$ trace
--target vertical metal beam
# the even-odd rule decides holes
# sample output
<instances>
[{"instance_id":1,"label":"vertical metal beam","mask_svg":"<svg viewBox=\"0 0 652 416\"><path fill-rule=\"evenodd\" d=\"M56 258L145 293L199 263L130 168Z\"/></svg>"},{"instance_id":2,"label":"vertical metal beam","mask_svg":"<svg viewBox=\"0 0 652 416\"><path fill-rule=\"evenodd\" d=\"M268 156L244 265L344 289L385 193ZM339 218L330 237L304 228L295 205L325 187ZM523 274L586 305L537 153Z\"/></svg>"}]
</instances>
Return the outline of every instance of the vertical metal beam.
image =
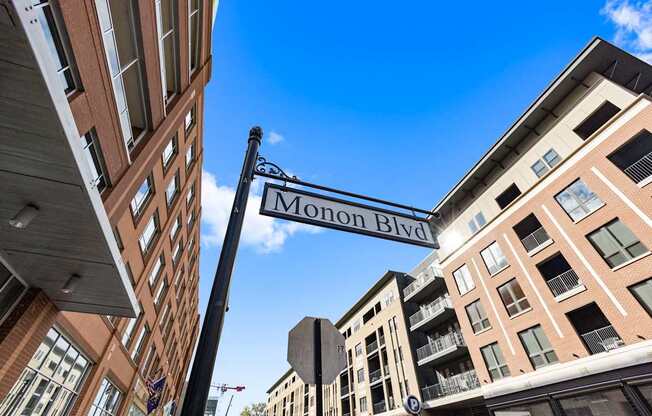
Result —
<instances>
[{"instance_id":1,"label":"vertical metal beam","mask_svg":"<svg viewBox=\"0 0 652 416\"><path fill-rule=\"evenodd\" d=\"M316 395L316 416L323 416L323 396L322 373L322 365L321 342L321 319L315 319L314 324L314 353L315 367Z\"/></svg>"},{"instance_id":2,"label":"vertical metal beam","mask_svg":"<svg viewBox=\"0 0 652 416\"><path fill-rule=\"evenodd\" d=\"M195 416L204 414L207 398L209 393L213 370L218 348L228 302L228 296L231 277L239 243L250 188L257 156L262 139L262 128L254 127L249 131L248 145L227 228L202 327L181 413L182 416Z\"/></svg>"}]
</instances>

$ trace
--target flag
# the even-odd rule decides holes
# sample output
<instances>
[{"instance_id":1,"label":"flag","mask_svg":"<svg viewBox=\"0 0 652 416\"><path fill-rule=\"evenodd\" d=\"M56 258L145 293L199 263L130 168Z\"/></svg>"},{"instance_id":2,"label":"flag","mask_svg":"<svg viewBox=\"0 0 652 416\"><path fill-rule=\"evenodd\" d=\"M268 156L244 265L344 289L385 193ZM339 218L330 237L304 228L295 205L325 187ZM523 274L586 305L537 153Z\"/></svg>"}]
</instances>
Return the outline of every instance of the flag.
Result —
<instances>
[{"instance_id":1,"label":"flag","mask_svg":"<svg viewBox=\"0 0 652 416\"><path fill-rule=\"evenodd\" d=\"M165 381L166 377L164 376L159 379L154 381L149 378L145 383L148 391L149 397L147 403L147 413L148 415L158 407L160 402L163 390L165 385Z\"/></svg>"}]
</instances>

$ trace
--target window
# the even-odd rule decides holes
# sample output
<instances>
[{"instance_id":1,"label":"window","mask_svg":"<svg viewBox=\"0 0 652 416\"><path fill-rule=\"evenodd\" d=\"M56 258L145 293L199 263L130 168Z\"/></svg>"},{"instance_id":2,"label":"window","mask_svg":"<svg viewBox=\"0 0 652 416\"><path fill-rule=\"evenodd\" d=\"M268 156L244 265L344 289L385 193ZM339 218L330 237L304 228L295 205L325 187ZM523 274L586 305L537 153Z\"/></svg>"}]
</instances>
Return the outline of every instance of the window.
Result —
<instances>
[{"instance_id":1,"label":"window","mask_svg":"<svg viewBox=\"0 0 652 416\"><path fill-rule=\"evenodd\" d=\"M590 392L574 397L560 399L559 402L566 415L572 416L576 415L599 416L609 416L613 415L626 416L637 416L639 412L634 411L629 401L620 389L614 388L615 389Z\"/></svg>"},{"instance_id":2,"label":"window","mask_svg":"<svg viewBox=\"0 0 652 416\"><path fill-rule=\"evenodd\" d=\"M486 221L484 216L482 212L478 212L469 222L468 224L470 231L471 229L472 234L474 234L486 224Z\"/></svg>"},{"instance_id":3,"label":"window","mask_svg":"<svg viewBox=\"0 0 652 416\"><path fill-rule=\"evenodd\" d=\"M466 306L466 312L473 330L475 334L486 329L491 328L491 326L485 311L481 304L480 299Z\"/></svg>"},{"instance_id":4,"label":"window","mask_svg":"<svg viewBox=\"0 0 652 416\"><path fill-rule=\"evenodd\" d=\"M647 280L636 284L629 287L629 289L641 305L647 312L652 317L652 278Z\"/></svg>"},{"instance_id":5,"label":"window","mask_svg":"<svg viewBox=\"0 0 652 416\"><path fill-rule=\"evenodd\" d=\"M102 381L101 385L88 413L89 416L111 416L117 414L122 396L122 392L105 377Z\"/></svg>"},{"instance_id":6,"label":"window","mask_svg":"<svg viewBox=\"0 0 652 416\"><path fill-rule=\"evenodd\" d=\"M498 243L495 242L481 252L481 255L486 266L490 274L493 275L497 273L504 268L508 266L508 262L501 249Z\"/></svg>"},{"instance_id":7,"label":"window","mask_svg":"<svg viewBox=\"0 0 652 416\"><path fill-rule=\"evenodd\" d=\"M194 209L189 212L187 220L187 226L189 231L191 230L195 220L195 213Z\"/></svg>"},{"instance_id":8,"label":"window","mask_svg":"<svg viewBox=\"0 0 652 416\"><path fill-rule=\"evenodd\" d=\"M361 322L358 318L353 324L353 331L354 333L358 331L360 329L361 325Z\"/></svg>"},{"instance_id":9,"label":"window","mask_svg":"<svg viewBox=\"0 0 652 416\"><path fill-rule=\"evenodd\" d=\"M500 208L503 209L507 206L518 197L521 193L520 189L514 184L512 184L495 199Z\"/></svg>"},{"instance_id":10,"label":"window","mask_svg":"<svg viewBox=\"0 0 652 416\"><path fill-rule=\"evenodd\" d=\"M84 154L91 176L92 185L94 185L100 193L107 187L107 180L99 146L95 138L94 130L91 130L81 137Z\"/></svg>"},{"instance_id":11,"label":"window","mask_svg":"<svg viewBox=\"0 0 652 416\"><path fill-rule=\"evenodd\" d=\"M183 250L183 239L180 239L177 245L175 246L173 250L172 257L173 264L175 267L178 263Z\"/></svg>"},{"instance_id":12,"label":"window","mask_svg":"<svg viewBox=\"0 0 652 416\"><path fill-rule=\"evenodd\" d=\"M179 191L179 172L176 172L174 176L170 181L166 189L166 197L167 205L170 206L175 199Z\"/></svg>"},{"instance_id":13,"label":"window","mask_svg":"<svg viewBox=\"0 0 652 416\"><path fill-rule=\"evenodd\" d=\"M366 397L362 397L359 399L360 403L360 412L366 412L367 410L367 401Z\"/></svg>"},{"instance_id":14,"label":"window","mask_svg":"<svg viewBox=\"0 0 652 416\"><path fill-rule=\"evenodd\" d=\"M65 26L59 14L59 10L54 8L51 1L35 1L31 3L40 3L34 6L35 12L41 27L58 75L59 81L65 93L69 94L77 89L76 84L77 80L73 68L73 58L69 44L67 33L65 31Z\"/></svg>"},{"instance_id":15,"label":"window","mask_svg":"<svg viewBox=\"0 0 652 416\"><path fill-rule=\"evenodd\" d=\"M517 224L513 228L519 239L528 253L529 253L537 249L549 241L551 240L545 229L534 214L530 214Z\"/></svg>"},{"instance_id":16,"label":"window","mask_svg":"<svg viewBox=\"0 0 652 416\"><path fill-rule=\"evenodd\" d=\"M0 264L0 323L7 316L23 295L27 290L27 286L20 280L1 263Z\"/></svg>"},{"instance_id":17,"label":"window","mask_svg":"<svg viewBox=\"0 0 652 416\"><path fill-rule=\"evenodd\" d=\"M540 401L542 402L527 403L510 406L506 408L502 408L494 411L494 416L512 416L516 415L535 416L555 416L550 405L547 401Z\"/></svg>"},{"instance_id":18,"label":"window","mask_svg":"<svg viewBox=\"0 0 652 416\"><path fill-rule=\"evenodd\" d=\"M167 293L168 287L167 279L164 278L162 282L159 286L155 293L153 301L155 306L158 308L162 299L163 299L166 293Z\"/></svg>"},{"instance_id":19,"label":"window","mask_svg":"<svg viewBox=\"0 0 652 416\"><path fill-rule=\"evenodd\" d=\"M362 355L362 343L358 343L355 347L355 356L357 357L361 355Z\"/></svg>"},{"instance_id":20,"label":"window","mask_svg":"<svg viewBox=\"0 0 652 416\"><path fill-rule=\"evenodd\" d=\"M587 236L590 242L608 264L613 268L625 263L630 260L646 253L648 250L629 229L618 218L601 227Z\"/></svg>"},{"instance_id":21,"label":"window","mask_svg":"<svg viewBox=\"0 0 652 416\"><path fill-rule=\"evenodd\" d=\"M194 198L195 190L195 184L193 183L189 188L186 198L186 204L189 205L191 204Z\"/></svg>"},{"instance_id":22,"label":"window","mask_svg":"<svg viewBox=\"0 0 652 416\"><path fill-rule=\"evenodd\" d=\"M135 27L138 6L136 0L95 0L109 72L112 82L116 106L125 145L130 153L134 149L136 144L145 134L148 126L145 104L145 98L140 53L140 45L138 45L136 34L140 30Z\"/></svg>"},{"instance_id":23,"label":"window","mask_svg":"<svg viewBox=\"0 0 652 416\"><path fill-rule=\"evenodd\" d=\"M648 183L652 180L652 133L646 130L644 130L631 139L617 150L607 157L608 159L629 177L634 182L641 185Z\"/></svg>"},{"instance_id":24,"label":"window","mask_svg":"<svg viewBox=\"0 0 652 416\"><path fill-rule=\"evenodd\" d=\"M483 357L492 381L496 381L504 377L510 376L510 372L499 347L497 343L493 343L481 348L481 352Z\"/></svg>"},{"instance_id":25,"label":"window","mask_svg":"<svg viewBox=\"0 0 652 416\"><path fill-rule=\"evenodd\" d=\"M148 280L150 287L154 287L158 278L160 275L163 267L165 263L164 256L162 253L157 259L154 264L150 273Z\"/></svg>"},{"instance_id":26,"label":"window","mask_svg":"<svg viewBox=\"0 0 652 416\"><path fill-rule=\"evenodd\" d=\"M554 149L550 149L549 151L544 154L542 159L537 160L531 167L531 168L537 177L542 177L562 159L560 157Z\"/></svg>"},{"instance_id":27,"label":"window","mask_svg":"<svg viewBox=\"0 0 652 416\"><path fill-rule=\"evenodd\" d=\"M499 287L498 290L504 305L510 317L527 310L530 309L530 305L523 291L515 278L505 284Z\"/></svg>"},{"instance_id":28,"label":"window","mask_svg":"<svg viewBox=\"0 0 652 416\"><path fill-rule=\"evenodd\" d=\"M185 128L186 132L187 132L194 126L196 117L196 105L193 105L190 110L186 113L184 124L185 122Z\"/></svg>"},{"instance_id":29,"label":"window","mask_svg":"<svg viewBox=\"0 0 652 416\"><path fill-rule=\"evenodd\" d=\"M554 197L557 201L573 221L577 221L585 217L599 208L605 203L593 192L588 187L581 179L578 179Z\"/></svg>"},{"instance_id":30,"label":"window","mask_svg":"<svg viewBox=\"0 0 652 416\"><path fill-rule=\"evenodd\" d=\"M578 136L584 140L588 138L608 121L616 114L620 111L620 108L608 101L605 101L602 105L574 129L574 131Z\"/></svg>"},{"instance_id":31,"label":"window","mask_svg":"<svg viewBox=\"0 0 652 416\"><path fill-rule=\"evenodd\" d=\"M163 99L165 104L169 103L176 93L177 89L177 62L176 39L176 24L175 20L176 0L156 0L155 5L156 9L159 55Z\"/></svg>"},{"instance_id":32,"label":"window","mask_svg":"<svg viewBox=\"0 0 652 416\"><path fill-rule=\"evenodd\" d=\"M135 345L133 350L131 354L131 357L134 362L138 362L140 358L144 345L149 335L150 331L149 326L145 322L136 339Z\"/></svg>"},{"instance_id":33,"label":"window","mask_svg":"<svg viewBox=\"0 0 652 416\"><path fill-rule=\"evenodd\" d=\"M555 363L558 361L556 354L552 348L545 334L540 326L536 326L527 330L520 332L519 336L524 347L529 356L531 363L535 369Z\"/></svg>"},{"instance_id":34,"label":"window","mask_svg":"<svg viewBox=\"0 0 652 416\"><path fill-rule=\"evenodd\" d=\"M190 75L192 75L199 66L201 42L201 17L200 8L201 0L188 0L189 8L189 57L190 67L189 65Z\"/></svg>"},{"instance_id":35,"label":"window","mask_svg":"<svg viewBox=\"0 0 652 416\"><path fill-rule=\"evenodd\" d=\"M131 202L131 207L132 213L135 218L139 217L154 192L153 181L152 175L151 174L146 177L144 181L138 189Z\"/></svg>"},{"instance_id":36,"label":"window","mask_svg":"<svg viewBox=\"0 0 652 416\"><path fill-rule=\"evenodd\" d=\"M460 295L463 295L473 289L475 285L467 265L465 264L460 267L460 268L453 272L453 276L457 286Z\"/></svg>"},{"instance_id":37,"label":"window","mask_svg":"<svg viewBox=\"0 0 652 416\"><path fill-rule=\"evenodd\" d=\"M176 218L171 226L170 231L170 240L174 242L175 237L177 236L181 226L181 220L180 213Z\"/></svg>"},{"instance_id":38,"label":"window","mask_svg":"<svg viewBox=\"0 0 652 416\"><path fill-rule=\"evenodd\" d=\"M164 149L162 153L162 157L163 167L165 171L168 167L169 168L171 162L178 151L178 143L176 135L169 140Z\"/></svg>"},{"instance_id":39,"label":"window","mask_svg":"<svg viewBox=\"0 0 652 416\"><path fill-rule=\"evenodd\" d=\"M189 169L195 159L195 143L193 142L187 150L185 159L186 169Z\"/></svg>"},{"instance_id":40,"label":"window","mask_svg":"<svg viewBox=\"0 0 652 416\"><path fill-rule=\"evenodd\" d=\"M50 329L7 396L0 403L0 415L35 415L40 414L52 416L62 416L67 415L78 395L90 367L89 361L82 355L81 351L74 346L55 329Z\"/></svg>"},{"instance_id":41,"label":"window","mask_svg":"<svg viewBox=\"0 0 652 416\"><path fill-rule=\"evenodd\" d=\"M134 331L143 316L143 312L142 305L140 305L140 313L138 317L134 318L127 318L127 324L124 329L121 341L124 347L128 349L130 345Z\"/></svg>"},{"instance_id":42,"label":"window","mask_svg":"<svg viewBox=\"0 0 652 416\"><path fill-rule=\"evenodd\" d=\"M144 229L143 232L139 238L139 243L142 253L145 254L147 253L159 231L159 225L158 214L156 211L151 217Z\"/></svg>"}]
</instances>

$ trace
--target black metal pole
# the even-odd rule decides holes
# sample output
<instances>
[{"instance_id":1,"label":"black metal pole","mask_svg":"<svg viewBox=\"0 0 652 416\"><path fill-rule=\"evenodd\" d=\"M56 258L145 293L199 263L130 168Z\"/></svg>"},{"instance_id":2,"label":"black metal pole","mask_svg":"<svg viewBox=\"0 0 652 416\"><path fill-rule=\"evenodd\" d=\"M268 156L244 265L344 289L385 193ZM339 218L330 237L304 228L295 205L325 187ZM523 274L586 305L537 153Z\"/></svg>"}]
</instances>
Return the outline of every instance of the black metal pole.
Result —
<instances>
[{"instance_id":1,"label":"black metal pole","mask_svg":"<svg viewBox=\"0 0 652 416\"><path fill-rule=\"evenodd\" d=\"M223 244L208 303L182 408L181 416L198 416L204 414L207 398L209 393L213 370L218 348L228 301L228 295L230 282L241 233L248 197L257 155L262 139L262 129L254 126L249 133L248 146Z\"/></svg>"},{"instance_id":2,"label":"black metal pole","mask_svg":"<svg viewBox=\"0 0 652 416\"><path fill-rule=\"evenodd\" d=\"M316 392L315 396L316 410L316 416L323 416L323 403L322 372L321 336L321 319L315 319L314 324L314 348Z\"/></svg>"}]
</instances>

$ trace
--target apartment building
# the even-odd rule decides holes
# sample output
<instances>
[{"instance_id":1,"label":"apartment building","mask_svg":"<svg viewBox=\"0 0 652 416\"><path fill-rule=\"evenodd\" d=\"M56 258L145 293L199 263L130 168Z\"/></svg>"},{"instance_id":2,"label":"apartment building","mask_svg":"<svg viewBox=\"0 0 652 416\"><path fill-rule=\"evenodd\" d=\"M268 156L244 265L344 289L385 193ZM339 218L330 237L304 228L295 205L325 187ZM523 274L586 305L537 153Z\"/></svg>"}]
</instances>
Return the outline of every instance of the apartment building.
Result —
<instances>
[{"instance_id":1,"label":"apartment building","mask_svg":"<svg viewBox=\"0 0 652 416\"><path fill-rule=\"evenodd\" d=\"M652 318L652 199L652 100L649 95L652 84L652 67L603 40L592 40L436 207L440 246L438 260L480 388L476 389L494 415L650 415L652 400ZM422 393L428 407L437 408L438 401L430 402L426 386ZM464 394L450 394L444 400L465 402Z\"/></svg>"},{"instance_id":2,"label":"apartment building","mask_svg":"<svg viewBox=\"0 0 652 416\"><path fill-rule=\"evenodd\" d=\"M371 373L393 359L357 364L350 350L368 353L365 348L382 334L372 321L364 319L364 311L374 303L358 304L337 323L347 338L350 368L332 386L324 387L330 400L324 411L341 416L404 412L395 406L407 391L422 398L426 415L566 416L577 415L652 415L652 172L652 66L601 39L595 38L575 57L480 160L434 208L441 248L424 259L414 270L396 279L401 314L397 314L396 337L402 339L405 379L390 378L394 392L391 407L387 387L360 390L360 377L371 381ZM290 416L313 413L311 390L290 370L268 390L267 416ZM381 332L387 340L388 326Z\"/></svg>"},{"instance_id":3,"label":"apartment building","mask_svg":"<svg viewBox=\"0 0 652 416\"><path fill-rule=\"evenodd\" d=\"M347 368L341 372L334 383L323 387L323 404L324 414L330 416L349 416L357 414L375 414L379 413L396 414L401 413L402 402L405 397L418 391L413 356L406 326L406 313L399 297L408 280L403 273L388 271L362 298L334 324L344 334L347 359ZM268 391L266 411L268 416L316 416L316 411L314 403L315 387L305 384L291 368L273 384Z\"/></svg>"},{"instance_id":4,"label":"apartment building","mask_svg":"<svg viewBox=\"0 0 652 416\"><path fill-rule=\"evenodd\" d=\"M171 414L178 401L198 332L198 263L204 88L211 75L211 28L216 2L205 0L58 0L42 1L2 0L0 4L0 79L3 86L0 96L0 187L3 196L0 211L0 415L30 414L49 415L146 415L146 379L167 377L158 414Z\"/></svg>"}]
</instances>

